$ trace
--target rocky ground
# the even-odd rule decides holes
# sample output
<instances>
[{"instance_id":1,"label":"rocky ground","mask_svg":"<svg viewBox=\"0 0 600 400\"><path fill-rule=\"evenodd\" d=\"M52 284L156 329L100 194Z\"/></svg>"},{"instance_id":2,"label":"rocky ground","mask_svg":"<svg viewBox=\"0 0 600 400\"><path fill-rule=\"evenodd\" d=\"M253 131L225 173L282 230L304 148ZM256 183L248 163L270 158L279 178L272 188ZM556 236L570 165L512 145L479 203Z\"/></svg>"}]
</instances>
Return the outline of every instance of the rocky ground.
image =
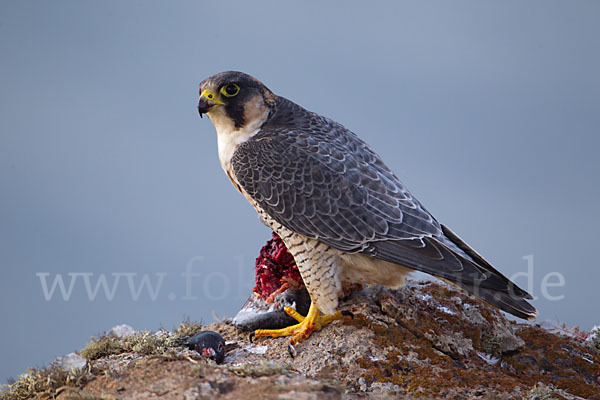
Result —
<instances>
[{"instance_id":1,"label":"rocky ground","mask_svg":"<svg viewBox=\"0 0 600 400\"><path fill-rule=\"evenodd\" d=\"M174 332L139 333L121 338L113 336L98 338L79 353L86 359L73 355L75 361L70 369L59 365L42 370L32 370L0 394L2 400L22 398L93 399L354 399L373 398L512 399L600 399L600 332L591 334L554 325L519 324L508 320L497 310L455 288L432 282L414 282L399 290L367 289L343 302L341 308L354 312L354 319L335 321L297 347L298 355L292 359L288 353L286 339L261 338L250 344L247 333L234 328L229 321L207 326L187 323ZM195 352L179 346L178 338L201 330L211 330L220 333L227 341L225 362L218 365Z\"/></svg>"}]
</instances>

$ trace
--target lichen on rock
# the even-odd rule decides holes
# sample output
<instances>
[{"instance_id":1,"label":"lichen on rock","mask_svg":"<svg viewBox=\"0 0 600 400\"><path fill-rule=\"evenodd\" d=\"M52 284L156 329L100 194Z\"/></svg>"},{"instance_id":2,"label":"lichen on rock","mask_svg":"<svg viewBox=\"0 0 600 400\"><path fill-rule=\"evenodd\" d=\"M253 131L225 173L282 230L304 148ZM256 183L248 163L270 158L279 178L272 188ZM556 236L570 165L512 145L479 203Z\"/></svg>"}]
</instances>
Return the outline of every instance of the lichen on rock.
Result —
<instances>
[{"instance_id":1,"label":"lichen on rock","mask_svg":"<svg viewBox=\"0 0 600 400\"><path fill-rule=\"evenodd\" d=\"M288 397L338 399L379 398L386 397L456 399L538 399L542 398L571 399L600 399L600 352L596 351L584 340L548 331L539 326L508 321L499 311L453 287L434 282L409 282L405 287L395 290L368 288L343 301L339 307L353 312L355 319L333 322L298 346L298 356L292 360L287 351L287 338L262 338L250 345L246 332L237 329L227 321L206 326L187 322L173 332L141 332L121 338L107 336L96 339L80 354L88 359L87 367L68 379L65 371L58 373L55 369L31 373L20 379L0 395L1 400L29 398L113 398L126 399L157 398L200 399L204 398L247 399ZM202 329L218 332L226 341L226 356L223 364L219 365L182 346L178 338L196 333Z\"/></svg>"},{"instance_id":2,"label":"lichen on rock","mask_svg":"<svg viewBox=\"0 0 600 400\"><path fill-rule=\"evenodd\" d=\"M272 398L347 399L379 398L494 399L600 399L600 327L588 332L547 321L537 325L510 321L497 309L455 287L432 281L410 282L398 290L355 286L346 289L339 308L352 312L355 318L332 322L297 346L297 356L292 359L288 353L288 338L261 338L250 344L247 331L267 322L274 325L295 323L282 309L287 304L303 314L307 311L310 300L291 257L280 239L275 235L261 251L256 263L256 286L250 298L236 318L207 326L186 320L171 332L134 331L125 326L113 329L110 334L95 338L77 355L70 357L85 367L67 370L57 366L31 370L1 392L0 400L36 398L79 399L201 399L208 398L241 399ZM225 353L221 366L204 357L186 340L201 331L216 331Z\"/></svg>"}]
</instances>

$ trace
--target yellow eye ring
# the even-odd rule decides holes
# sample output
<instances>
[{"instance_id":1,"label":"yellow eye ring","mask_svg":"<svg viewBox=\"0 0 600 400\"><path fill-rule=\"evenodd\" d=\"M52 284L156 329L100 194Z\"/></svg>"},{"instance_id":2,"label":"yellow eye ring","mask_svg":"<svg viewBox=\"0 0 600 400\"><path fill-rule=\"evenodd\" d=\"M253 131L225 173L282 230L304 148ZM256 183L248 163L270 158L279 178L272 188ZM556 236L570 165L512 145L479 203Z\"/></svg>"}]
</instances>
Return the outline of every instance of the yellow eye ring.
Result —
<instances>
[{"instance_id":1,"label":"yellow eye ring","mask_svg":"<svg viewBox=\"0 0 600 400\"><path fill-rule=\"evenodd\" d=\"M232 97L236 96L239 92L240 88L237 84L228 84L221 87L220 91L224 96L228 97Z\"/></svg>"}]
</instances>

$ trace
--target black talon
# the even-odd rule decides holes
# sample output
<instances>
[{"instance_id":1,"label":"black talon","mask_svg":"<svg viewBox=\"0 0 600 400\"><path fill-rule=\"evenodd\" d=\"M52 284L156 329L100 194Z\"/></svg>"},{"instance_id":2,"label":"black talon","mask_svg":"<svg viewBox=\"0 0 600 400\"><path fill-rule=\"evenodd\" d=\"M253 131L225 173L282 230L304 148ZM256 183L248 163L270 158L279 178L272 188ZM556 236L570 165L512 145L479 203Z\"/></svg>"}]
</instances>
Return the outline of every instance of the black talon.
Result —
<instances>
[{"instance_id":1,"label":"black talon","mask_svg":"<svg viewBox=\"0 0 600 400\"><path fill-rule=\"evenodd\" d=\"M352 312L344 310L342 310L341 313L343 316L348 316L352 319L354 319L354 314Z\"/></svg>"},{"instance_id":2,"label":"black talon","mask_svg":"<svg viewBox=\"0 0 600 400\"><path fill-rule=\"evenodd\" d=\"M288 344L288 351L291 357L294 358L296 357L297 353L296 349L295 348L291 342L289 343Z\"/></svg>"},{"instance_id":3,"label":"black talon","mask_svg":"<svg viewBox=\"0 0 600 400\"><path fill-rule=\"evenodd\" d=\"M249 339L250 343L253 343L253 338L255 338L255 333L254 331L249 334Z\"/></svg>"}]
</instances>

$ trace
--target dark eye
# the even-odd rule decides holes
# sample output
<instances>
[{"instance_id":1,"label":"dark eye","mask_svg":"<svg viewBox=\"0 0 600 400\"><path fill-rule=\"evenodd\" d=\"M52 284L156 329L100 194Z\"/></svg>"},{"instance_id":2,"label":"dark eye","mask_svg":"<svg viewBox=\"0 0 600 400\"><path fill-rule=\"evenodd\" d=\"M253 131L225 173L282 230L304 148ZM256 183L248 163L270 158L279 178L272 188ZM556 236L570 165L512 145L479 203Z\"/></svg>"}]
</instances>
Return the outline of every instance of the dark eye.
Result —
<instances>
[{"instance_id":1,"label":"dark eye","mask_svg":"<svg viewBox=\"0 0 600 400\"><path fill-rule=\"evenodd\" d=\"M232 97L238 94L238 93L240 89L238 85L234 84L227 84L221 88L221 93L228 97Z\"/></svg>"}]
</instances>

